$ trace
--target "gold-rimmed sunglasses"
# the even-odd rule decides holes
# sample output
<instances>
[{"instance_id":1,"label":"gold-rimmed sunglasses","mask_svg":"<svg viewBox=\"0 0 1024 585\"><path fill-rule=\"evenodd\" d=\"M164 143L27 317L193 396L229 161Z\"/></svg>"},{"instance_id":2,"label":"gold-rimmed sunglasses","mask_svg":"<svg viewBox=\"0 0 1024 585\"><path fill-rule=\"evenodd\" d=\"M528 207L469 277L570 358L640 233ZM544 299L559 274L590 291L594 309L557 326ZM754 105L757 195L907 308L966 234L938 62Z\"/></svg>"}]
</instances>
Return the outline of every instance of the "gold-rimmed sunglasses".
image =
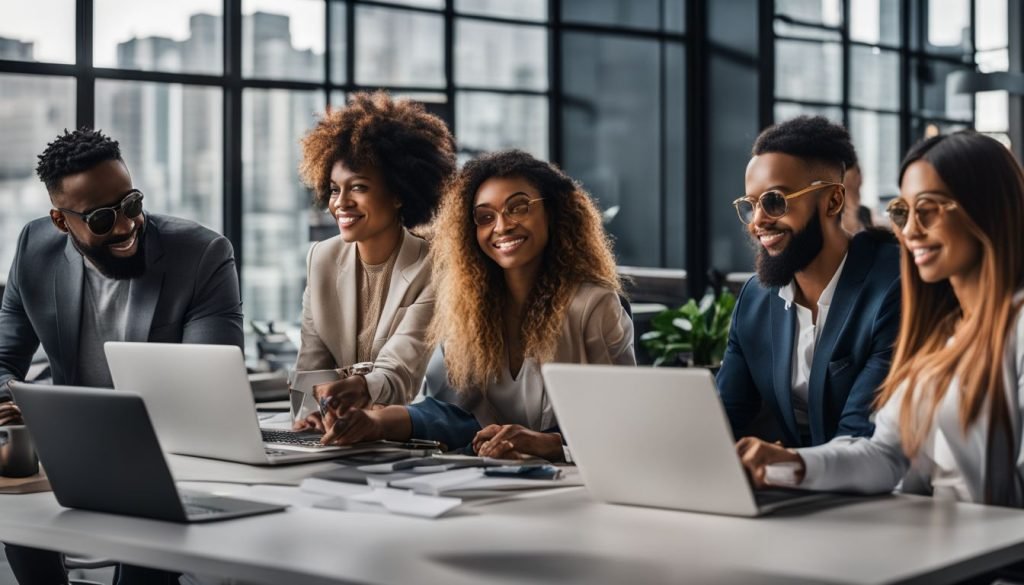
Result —
<instances>
[{"instance_id":1,"label":"gold-rimmed sunglasses","mask_svg":"<svg viewBox=\"0 0 1024 585\"><path fill-rule=\"evenodd\" d=\"M788 201L813 191L828 187L838 186L842 187L841 183L821 181L816 181L809 186L791 194L785 194L778 190L768 190L755 199L747 196L736 199L733 203L740 221L745 224L750 224L755 216L757 207L760 206L766 216L772 219L778 219L784 216L788 211Z\"/></svg>"},{"instance_id":2,"label":"gold-rimmed sunglasses","mask_svg":"<svg viewBox=\"0 0 1024 585\"><path fill-rule=\"evenodd\" d=\"M897 198L890 202L885 210L891 224L902 231L908 223L912 211L917 225L926 230L936 225L946 212L958 208L958 204L951 201L938 201L932 198L922 197L914 201L913 211L908 204L901 199Z\"/></svg>"}]
</instances>

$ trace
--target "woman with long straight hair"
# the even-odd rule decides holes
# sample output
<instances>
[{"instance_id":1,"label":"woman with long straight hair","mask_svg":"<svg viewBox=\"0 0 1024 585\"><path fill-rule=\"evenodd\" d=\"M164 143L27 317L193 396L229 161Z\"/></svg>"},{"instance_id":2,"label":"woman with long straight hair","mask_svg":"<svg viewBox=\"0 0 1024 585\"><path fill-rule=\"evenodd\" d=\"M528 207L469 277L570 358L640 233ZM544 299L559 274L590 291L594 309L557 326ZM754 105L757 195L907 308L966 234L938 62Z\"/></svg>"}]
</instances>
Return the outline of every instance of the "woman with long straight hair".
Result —
<instances>
[{"instance_id":1,"label":"woman with long straight hair","mask_svg":"<svg viewBox=\"0 0 1024 585\"><path fill-rule=\"evenodd\" d=\"M890 492L903 479L903 491L987 504L1024 507L1021 452L1024 399L1024 322L1020 311L1024 295L1024 173L1009 151L995 139L966 131L928 139L911 149L901 166L900 196L889 205L888 213L901 242L902 321L891 370L879 393L875 434L869 439L839 438L818 447L789 450L746 437L736 446L756 485L787 483L814 490L844 490L868 493Z\"/></svg>"}]
</instances>

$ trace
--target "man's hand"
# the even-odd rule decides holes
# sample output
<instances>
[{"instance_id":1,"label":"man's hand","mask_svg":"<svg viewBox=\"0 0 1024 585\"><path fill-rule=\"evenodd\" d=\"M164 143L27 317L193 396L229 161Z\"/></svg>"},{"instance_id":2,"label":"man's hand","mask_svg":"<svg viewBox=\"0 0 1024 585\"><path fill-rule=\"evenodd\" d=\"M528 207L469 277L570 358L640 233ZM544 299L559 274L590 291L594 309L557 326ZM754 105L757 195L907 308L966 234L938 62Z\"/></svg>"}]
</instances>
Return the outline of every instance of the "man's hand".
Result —
<instances>
[{"instance_id":1,"label":"man's hand","mask_svg":"<svg viewBox=\"0 0 1024 585\"><path fill-rule=\"evenodd\" d=\"M533 457L538 457L551 461L564 461L564 454L561 435L557 433L547 433L530 430L520 425L511 425L490 425L477 433L472 442L473 449L479 456L503 459L523 459Z\"/></svg>"},{"instance_id":2,"label":"man's hand","mask_svg":"<svg viewBox=\"0 0 1024 585\"><path fill-rule=\"evenodd\" d=\"M362 375L354 375L335 381L316 385L313 389L313 396L321 406L323 414L322 429L332 429L340 418L352 409L362 409L370 407L371 399L365 379Z\"/></svg>"},{"instance_id":3,"label":"man's hand","mask_svg":"<svg viewBox=\"0 0 1024 585\"><path fill-rule=\"evenodd\" d=\"M797 485L802 482L806 469L802 457L797 453L778 444L769 443L753 437L744 437L737 442L736 448L742 464L755 488L771 487L773 485L766 481L766 469L768 465L779 463L797 463L796 478Z\"/></svg>"},{"instance_id":4,"label":"man's hand","mask_svg":"<svg viewBox=\"0 0 1024 585\"><path fill-rule=\"evenodd\" d=\"M0 404L0 426L9 425L19 425L24 424L21 414L20 408L12 402L4 402Z\"/></svg>"},{"instance_id":5,"label":"man's hand","mask_svg":"<svg viewBox=\"0 0 1024 585\"><path fill-rule=\"evenodd\" d=\"M334 423L320 440L323 445L350 445L358 443L381 440L385 438L385 432L380 410L367 410L352 408L336 419Z\"/></svg>"}]
</instances>

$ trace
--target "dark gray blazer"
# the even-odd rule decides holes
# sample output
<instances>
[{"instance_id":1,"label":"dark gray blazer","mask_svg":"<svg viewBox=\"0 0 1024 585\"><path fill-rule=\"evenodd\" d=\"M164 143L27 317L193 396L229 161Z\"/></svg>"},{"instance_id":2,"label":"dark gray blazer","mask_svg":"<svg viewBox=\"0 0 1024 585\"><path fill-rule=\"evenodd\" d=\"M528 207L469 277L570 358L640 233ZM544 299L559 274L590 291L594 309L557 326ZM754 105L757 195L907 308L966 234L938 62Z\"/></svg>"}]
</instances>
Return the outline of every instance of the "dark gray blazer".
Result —
<instances>
[{"instance_id":1,"label":"dark gray blazer","mask_svg":"<svg viewBox=\"0 0 1024 585\"><path fill-rule=\"evenodd\" d=\"M243 347L243 317L232 246L226 238L194 222L166 216L147 214L144 240L147 268L144 275L133 281L130 291L126 340L173 343L231 344ZM74 248L70 237L56 229L48 217L31 221L21 232L0 310L0 400L11 399L6 387L8 380L24 378L34 353L41 342L49 359L54 385L74 385L78 382L77 361L84 280L84 257Z\"/></svg>"}]
</instances>

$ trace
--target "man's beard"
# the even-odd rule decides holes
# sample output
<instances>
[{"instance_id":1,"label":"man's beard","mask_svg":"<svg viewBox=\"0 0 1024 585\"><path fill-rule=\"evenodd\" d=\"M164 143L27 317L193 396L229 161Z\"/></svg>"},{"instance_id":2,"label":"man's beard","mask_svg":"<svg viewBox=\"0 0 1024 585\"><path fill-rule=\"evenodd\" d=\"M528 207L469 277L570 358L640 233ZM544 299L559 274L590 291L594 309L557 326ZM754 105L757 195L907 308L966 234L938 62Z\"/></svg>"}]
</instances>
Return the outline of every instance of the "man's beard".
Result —
<instances>
[{"instance_id":1,"label":"man's beard","mask_svg":"<svg viewBox=\"0 0 1024 585\"><path fill-rule=\"evenodd\" d=\"M114 255L107 246L118 244L130 240L135 232L124 237L111 239L98 246L90 246L80 241L69 230L69 235L75 248L85 257L106 277L117 280L127 280L142 276L146 270L145 243L145 223L136 229L137 235L136 252L132 256L123 258Z\"/></svg>"},{"instance_id":2,"label":"man's beard","mask_svg":"<svg viewBox=\"0 0 1024 585\"><path fill-rule=\"evenodd\" d=\"M820 216L816 212L802 231L793 233L787 246L778 254L774 256L770 255L765 247L759 245L759 250L756 260L756 272L761 283L766 287L781 287L789 284L793 279L796 273L806 268L820 253L824 244L824 240Z\"/></svg>"}]
</instances>

